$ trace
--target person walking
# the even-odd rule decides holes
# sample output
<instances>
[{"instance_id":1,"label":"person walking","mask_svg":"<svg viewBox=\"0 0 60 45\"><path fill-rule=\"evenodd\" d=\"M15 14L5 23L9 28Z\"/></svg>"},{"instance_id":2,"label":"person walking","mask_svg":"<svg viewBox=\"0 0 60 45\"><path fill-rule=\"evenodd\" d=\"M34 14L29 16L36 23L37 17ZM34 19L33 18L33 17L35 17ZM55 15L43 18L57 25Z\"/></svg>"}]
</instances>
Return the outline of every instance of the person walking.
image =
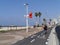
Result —
<instances>
[{"instance_id":1,"label":"person walking","mask_svg":"<svg viewBox=\"0 0 60 45\"><path fill-rule=\"evenodd\" d=\"M47 25L42 24L43 30L42 35L45 40L47 37L46 38L47 34L46 36L47 32L47 29L48 31Z\"/></svg>"},{"instance_id":2,"label":"person walking","mask_svg":"<svg viewBox=\"0 0 60 45\"><path fill-rule=\"evenodd\" d=\"M47 25L44 25L45 36L47 33L47 29L48 31Z\"/></svg>"}]
</instances>

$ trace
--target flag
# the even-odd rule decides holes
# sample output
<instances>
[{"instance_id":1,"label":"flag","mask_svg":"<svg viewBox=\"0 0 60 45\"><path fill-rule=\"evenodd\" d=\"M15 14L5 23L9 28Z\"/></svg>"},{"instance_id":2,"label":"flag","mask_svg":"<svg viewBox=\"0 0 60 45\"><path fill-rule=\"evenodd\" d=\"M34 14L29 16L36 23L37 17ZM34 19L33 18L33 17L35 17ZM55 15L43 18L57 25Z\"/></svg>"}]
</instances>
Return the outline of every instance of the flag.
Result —
<instances>
[{"instance_id":1,"label":"flag","mask_svg":"<svg viewBox=\"0 0 60 45\"><path fill-rule=\"evenodd\" d=\"M29 18L32 18L32 12L29 13Z\"/></svg>"}]
</instances>

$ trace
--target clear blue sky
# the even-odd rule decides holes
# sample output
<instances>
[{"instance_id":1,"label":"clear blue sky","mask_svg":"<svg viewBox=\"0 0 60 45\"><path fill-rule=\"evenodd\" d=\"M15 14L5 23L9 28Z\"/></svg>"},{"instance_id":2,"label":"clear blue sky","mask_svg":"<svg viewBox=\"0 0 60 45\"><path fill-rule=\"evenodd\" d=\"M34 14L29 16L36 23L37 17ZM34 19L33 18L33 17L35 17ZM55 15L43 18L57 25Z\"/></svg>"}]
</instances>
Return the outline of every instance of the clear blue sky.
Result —
<instances>
[{"instance_id":1,"label":"clear blue sky","mask_svg":"<svg viewBox=\"0 0 60 45\"><path fill-rule=\"evenodd\" d=\"M39 12L39 10L42 14L41 19L40 17L41 21L43 18L48 18L46 19L53 18L57 18L60 14L60 0L0 0L0 25L25 25L25 20L24 16L26 13L26 9L24 5L24 3L28 3L29 5L29 12L32 11L33 13L33 18L31 19L29 19L29 25L35 24L35 23L36 19L35 21L36 17L34 15L35 12Z\"/></svg>"}]
</instances>

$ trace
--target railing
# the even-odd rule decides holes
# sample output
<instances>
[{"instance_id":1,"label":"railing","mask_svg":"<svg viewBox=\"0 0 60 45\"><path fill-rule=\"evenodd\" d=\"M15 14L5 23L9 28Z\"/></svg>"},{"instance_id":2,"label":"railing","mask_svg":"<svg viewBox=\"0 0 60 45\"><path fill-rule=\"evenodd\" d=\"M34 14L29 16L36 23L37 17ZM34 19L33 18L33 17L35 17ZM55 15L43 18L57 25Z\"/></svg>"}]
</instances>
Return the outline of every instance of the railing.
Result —
<instances>
[{"instance_id":1,"label":"railing","mask_svg":"<svg viewBox=\"0 0 60 45\"><path fill-rule=\"evenodd\" d=\"M48 38L49 38L48 43L48 45L59 45L59 41L56 34L55 29L55 27L54 27L51 32Z\"/></svg>"},{"instance_id":2,"label":"railing","mask_svg":"<svg viewBox=\"0 0 60 45\"><path fill-rule=\"evenodd\" d=\"M2 27L1 26L0 31L5 30L3 31L14 30L26 29L26 27L15 27L11 26L13 27ZM28 28L33 28L33 26L32 26Z\"/></svg>"}]
</instances>

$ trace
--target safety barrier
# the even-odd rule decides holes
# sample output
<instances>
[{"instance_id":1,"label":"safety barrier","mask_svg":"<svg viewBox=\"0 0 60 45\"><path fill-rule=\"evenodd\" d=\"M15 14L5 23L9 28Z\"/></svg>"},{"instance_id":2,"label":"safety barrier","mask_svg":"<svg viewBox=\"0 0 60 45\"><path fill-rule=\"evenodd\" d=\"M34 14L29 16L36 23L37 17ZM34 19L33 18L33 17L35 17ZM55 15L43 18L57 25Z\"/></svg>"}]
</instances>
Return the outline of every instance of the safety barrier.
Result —
<instances>
[{"instance_id":1,"label":"safety barrier","mask_svg":"<svg viewBox=\"0 0 60 45\"><path fill-rule=\"evenodd\" d=\"M59 41L56 34L55 30L55 26L51 31L51 32L48 38L49 38L48 43L48 45L59 45Z\"/></svg>"}]
</instances>

